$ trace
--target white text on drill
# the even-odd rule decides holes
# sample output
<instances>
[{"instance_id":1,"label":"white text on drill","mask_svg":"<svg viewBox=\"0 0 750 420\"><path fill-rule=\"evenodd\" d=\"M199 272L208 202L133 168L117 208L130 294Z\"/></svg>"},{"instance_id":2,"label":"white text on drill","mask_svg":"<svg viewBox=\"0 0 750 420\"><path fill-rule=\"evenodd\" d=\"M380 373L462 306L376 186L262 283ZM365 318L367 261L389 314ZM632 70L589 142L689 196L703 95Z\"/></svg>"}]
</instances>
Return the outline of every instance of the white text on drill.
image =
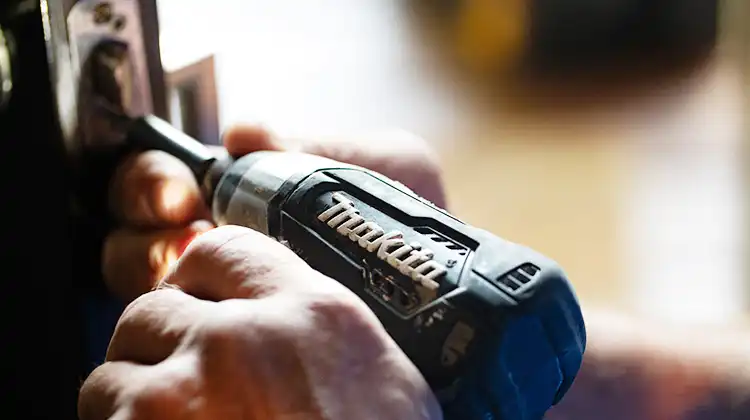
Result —
<instances>
[{"instance_id":1,"label":"white text on drill","mask_svg":"<svg viewBox=\"0 0 750 420\"><path fill-rule=\"evenodd\" d=\"M334 193L332 197L337 204L322 212L317 218L322 222L326 222L328 226L335 229L340 234L356 242L362 248L376 255L380 260L384 261L414 281L431 290L435 290L440 286L435 280L448 271L445 267L433 260L433 252L428 249L423 249L419 243L406 244L403 238L403 233L398 231L385 232L377 223L365 220L359 213L351 201L339 193Z\"/></svg>"}]
</instances>

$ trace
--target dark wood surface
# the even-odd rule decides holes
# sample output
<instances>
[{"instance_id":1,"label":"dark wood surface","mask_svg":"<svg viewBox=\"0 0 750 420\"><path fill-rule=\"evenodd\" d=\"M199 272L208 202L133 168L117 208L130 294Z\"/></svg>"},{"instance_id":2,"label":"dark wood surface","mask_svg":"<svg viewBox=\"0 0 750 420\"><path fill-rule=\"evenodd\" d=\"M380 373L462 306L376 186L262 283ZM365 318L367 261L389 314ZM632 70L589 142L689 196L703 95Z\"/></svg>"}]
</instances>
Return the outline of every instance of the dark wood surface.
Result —
<instances>
[{"instance_id":1,"label":"dark wood surface","mask_svg":"<svg viewBox=\"0 0 750 420\"><path fill-rule=\"evenodd\" d=\"M86 307L93 302L106 302L108 298L101 281L99 257L103 235L102 226L92 218L73 216L71 198L75 190L71 165L61 131L48 61L40 2L14 1L15 14L9 19L2 20L5 29L11 32L16 43L14 90L9 107L0 113L0 137L4 164L2 180L4 218L7 226L3 229L2 290L0 297L0 330L2 353L0 361L0 379L3 390L1 418L75 420L78 388L101 354L95 355L90 351L104 351L85 346L84 328L100 322L101 332L107 333L106 321L113 321L107 311L87 312ZM142 0L145 32L149 39L150 69L157 113L164 116L166 108L158 47L158 30L154 0ZM69 9L73 2L68 0L56 5ZM65 22L59 15L54 22Z\"/></svg>"},{"instance_id":2,"label":"dark wood surface","mask_svg":"<svg viewBox=\"0 0 750 420\"><path fill-rule=\"evenodd\" d=\"M0 114L0 135L4 165L2 183L4 227L3 231L2 288L0 295L0 335L2 339L2 357L0 361L0 379L3 391L2 418L75 419L80 356L82 352L77 292L75 288L73 224L68 212L68 195L71 191L64 148L60 136L51 95L41 16L38 8L14 19L6 28L11 30L18 43L18 53L15 57L17 76L10 107Z\"/></svg>"}]
</instances>

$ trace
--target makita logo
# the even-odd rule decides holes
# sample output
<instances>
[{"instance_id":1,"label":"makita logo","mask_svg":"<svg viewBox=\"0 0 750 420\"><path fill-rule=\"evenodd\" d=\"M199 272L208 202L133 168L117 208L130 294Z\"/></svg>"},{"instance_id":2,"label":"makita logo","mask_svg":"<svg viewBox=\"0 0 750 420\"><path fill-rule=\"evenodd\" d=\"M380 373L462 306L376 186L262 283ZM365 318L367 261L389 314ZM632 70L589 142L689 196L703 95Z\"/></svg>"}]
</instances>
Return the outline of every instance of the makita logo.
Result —
<instances>
[{"instance_id":1,"label":"makita logo","mask_svg":"<svg viewBox=\"0 0 750 420\"><path fill-rule=\"evenodd\" d=\"M318 219L323 222L367 251L376 254L377 258L387 263L416 282L431 290L437 289L440 285L434 280L447 272L446 268L432 259L434 254L431 250L425 249L418 243L406 244L403 238L403 233L398 231L385 232L377 223L365 220L359 213L351 201L339 193L334 193L332 197L336 204L319 215Z\"/></svg>"}]
</instances>

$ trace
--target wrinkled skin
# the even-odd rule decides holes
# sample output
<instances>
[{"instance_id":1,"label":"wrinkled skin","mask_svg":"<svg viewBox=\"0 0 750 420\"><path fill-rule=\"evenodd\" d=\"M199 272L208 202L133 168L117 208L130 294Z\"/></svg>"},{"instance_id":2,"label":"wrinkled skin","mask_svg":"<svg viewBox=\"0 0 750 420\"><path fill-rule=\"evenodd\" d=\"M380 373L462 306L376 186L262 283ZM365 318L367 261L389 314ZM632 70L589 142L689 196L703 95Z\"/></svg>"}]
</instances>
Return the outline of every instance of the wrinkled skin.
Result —
<instances>
[{"instance_id":1,"label":"wrinkled skin","mask_svg":"<svg viewBox=\"0 0 750 420\"><path fill-rule=\"evenodd\" d=\"M184 165L162 152L146 152L123 163L112 185L112 207L123 222L123 228L110 236L104 249L104 272L109 288L123 298L131 301L118 322L105 362L90 375L82 389L78 407L82 420L121 419L442 419L437 401L420 373L393 341L364 302L339 283L311 269L284 246L256 232L238 226L212 227L194 181ZM436 162L423 141L403 133L393 133L358 149L340 142L283 144L262 130L241 126L225 134L226 149L235 156L258 150L300 150L367 167L400 181L437 204L445 204ZM399 156L394 158L383 138L398 144ZM175 265L168 263L181 254Z\"/></svg>"}]
</instances>

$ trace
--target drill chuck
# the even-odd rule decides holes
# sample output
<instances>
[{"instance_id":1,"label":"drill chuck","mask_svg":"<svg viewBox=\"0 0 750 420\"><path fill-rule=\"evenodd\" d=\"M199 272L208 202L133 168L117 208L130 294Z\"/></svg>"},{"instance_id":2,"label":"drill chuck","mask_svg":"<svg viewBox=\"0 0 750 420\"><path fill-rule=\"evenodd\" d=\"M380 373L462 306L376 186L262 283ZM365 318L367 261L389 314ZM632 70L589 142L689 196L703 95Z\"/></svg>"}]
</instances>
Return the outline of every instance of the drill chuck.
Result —
<instances>
[{"instance_id":1,"label":"drill chuck","mask_svg":"<svg viewBox=\"0 0 750 420\"><path fill-rule=\"evenodd\" d=\"M341 165L340 163L321 157L306 154L269 152L260 151L246 156L225 170L217 185L211 208L214 219L218 224L240 224L271 236L269 220L273 213L272 204L275 197L296 179L306 173L311 173L320 168L328 166L333 168Z\"/></svg>"},{"instance_id":2,"label":"drill chuck","mask_svg":"<svg viewBox=\"0 0 750 420\"><path fill-rule=\"evenodd\" d=\"M268 235L272 233L268 220L273 219L273 201L281 192L286 191L306 176L316 171L327 168L344 168L355 169L369 173L375 176L379 175L364 168L339 162L323 157L303 153L260 151L246 156L231 165L221 162L217 163L210 171L221 171L221 176L211 179L212 187L207 187L204 192L214 191L211 208L214 219L217 223L226 224L239 222L243 225ZM417 196L403 185L397 183L397 188L407 193Z\"/></svg>"}]
</instances>

